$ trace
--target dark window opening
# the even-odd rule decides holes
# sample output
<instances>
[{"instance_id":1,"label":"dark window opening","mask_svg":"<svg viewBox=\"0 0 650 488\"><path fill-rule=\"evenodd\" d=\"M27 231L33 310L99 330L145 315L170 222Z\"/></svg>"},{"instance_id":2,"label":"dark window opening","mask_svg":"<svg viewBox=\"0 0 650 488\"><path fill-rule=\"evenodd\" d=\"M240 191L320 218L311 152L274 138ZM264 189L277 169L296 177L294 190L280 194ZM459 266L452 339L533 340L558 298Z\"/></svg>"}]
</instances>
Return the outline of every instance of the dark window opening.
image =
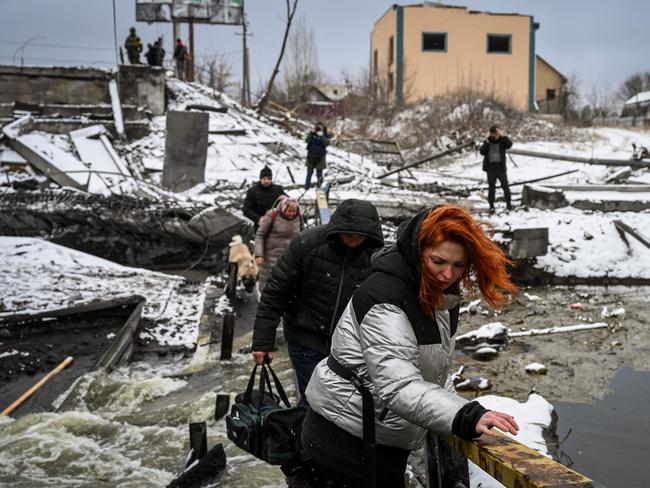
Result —
<instances>
[{"instance_id":1,"label":"dark window opening","mask_svg":"<svg viewBox=\"0 0 650 488\"><path fill-rule=\"evenodd\" d=\"M488 53L511 53L511 35L494 35L488 34Z\"/></svg>"},{"instance_id":2,"label":"dark window opening","mask_svg":"<svg viewBox=\"0 0 650 488\"><path fill-rule=\"evenodd\" d=\"M447 33L422 33L422 51L447 51Z\"/></svg>"},{"instance_id":3,"label":"dark window opening","mask_svg":"<svg viewBox=\"0 0 650 488\"><path fill-rule=\"evenodd\" d=\"M388 73L388 91L389 93L393 91L393 87L394 83L393 73Z\"/></svg>"},{"instance_id":4,"label":"dark window opening","mask_svg":"<svg viewBox=\"0 0 650 488\"><path fill-rule=\"evenodd\" d=\"M391 65L394 61L394 38L392 35L389 39L388 54L388 64Z\"/></svg>"},{"instance_id":5,"label":"dark window opening","mask_svg":"<svg viewBox=\"0 0 650 488\"><path fill-rule=\"evenodd\" d=\"M378 74L378 52L375 48L373 55L373 73L376 77Z\"/></svg>"},{"instance_id":6,"label":"dark window opening","mask_svg":"<svg viewBox=\"0 0 650 488\"><path fill-rule=\"evenodd\" d=\"M555 100L556 96L556 90L554 89L547 89L546 92L546 99L549 100Z\"/></svg>"}]
</instances>

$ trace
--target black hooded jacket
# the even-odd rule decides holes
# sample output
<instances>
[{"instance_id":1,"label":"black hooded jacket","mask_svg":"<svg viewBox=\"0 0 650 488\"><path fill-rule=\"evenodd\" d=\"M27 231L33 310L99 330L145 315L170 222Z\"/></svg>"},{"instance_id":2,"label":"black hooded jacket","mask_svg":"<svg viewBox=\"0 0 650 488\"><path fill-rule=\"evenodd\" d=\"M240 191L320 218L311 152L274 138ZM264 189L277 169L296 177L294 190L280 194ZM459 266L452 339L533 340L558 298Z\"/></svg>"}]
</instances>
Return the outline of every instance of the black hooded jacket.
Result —
<instances>
[{"instance_id":1,"label":"black hooded jacket","mask_svg":"<svg viewBox=\"0 0 650 488\"><path fill-rule=\"evenodd\" d=\"M256 229L261 217L272 207L274 203L280 196L284 194L284 188L280 185L272 184L268 187L265 187L259 182L247 190L243 205L243 212L246 217L253 221Z\"/></svg>"},{"instance_id":2,"label":"black hooded jacket","mask_svg":"<svg viewBox=\"0 0 650 488\"><path fill-rule=\"evenodd\" d=\"M274 268L262 294L255 320L252 349L256 351L271 351L275 349L276 328L283 316L284 333L288 342L317 350L326 355L329 348L329 339L340 316L355 290L370 274L371 253L384 245L379 216L371 203L352 199L341 202L328 224L305 230L292 239L291 243ZM366 236L366 240L358 248L350 249L337 238L340 233L352 233Z\"/></svg>"}]
</instances>

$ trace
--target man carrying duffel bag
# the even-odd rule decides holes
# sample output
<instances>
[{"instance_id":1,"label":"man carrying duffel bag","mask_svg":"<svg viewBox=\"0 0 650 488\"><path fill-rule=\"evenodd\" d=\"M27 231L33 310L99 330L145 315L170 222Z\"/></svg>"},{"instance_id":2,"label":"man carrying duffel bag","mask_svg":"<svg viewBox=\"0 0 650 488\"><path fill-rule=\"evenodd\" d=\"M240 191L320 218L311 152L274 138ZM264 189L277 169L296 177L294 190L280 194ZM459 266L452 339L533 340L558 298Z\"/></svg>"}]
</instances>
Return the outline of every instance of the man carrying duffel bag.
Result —
<instances>
[{"instance_id":1,"label":"man carrying duffel bag","mask_svg":"<svg viewBox=\"0 0 650 488\"><path fill-rule=\"evenodd\" d=\"M263 364L254 366L245 392L238 394L229 414L226 418L227 437L243 450L270 464L282 466L283 472L289 476L301 464L301 453L300 442L302 422L307 409L302 405L291 406L285 391L267 360ZM254 389L259 366L260 368L258 388ZM276 393L273 392L271 377L275 386Z\"/></svg>"}]
</instances>

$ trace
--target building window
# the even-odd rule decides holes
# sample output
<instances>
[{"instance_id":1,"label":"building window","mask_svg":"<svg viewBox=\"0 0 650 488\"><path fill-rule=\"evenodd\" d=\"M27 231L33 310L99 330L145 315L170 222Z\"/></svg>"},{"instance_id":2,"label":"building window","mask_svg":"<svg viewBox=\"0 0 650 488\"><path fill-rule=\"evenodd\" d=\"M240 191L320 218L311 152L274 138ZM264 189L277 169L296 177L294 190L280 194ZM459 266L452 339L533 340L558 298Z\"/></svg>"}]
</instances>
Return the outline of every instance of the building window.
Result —
<instances>
[{"instance_id":1,"label":"building window","mask_svg":"<svg viewBox=\"0 0 650 488\"><path fill-rule=\"evenodd\" d=\"M378 74L378 51L376 48L373 53L373 72L374 76L377 76Z\"/></svg>"},{"instance_id":2,"label":"building window","mask_svg":"<svg viewBox=\"0 0 650 488\"><path fill-rule=\"evenodd\" d=\"M487 53L500 53L511 54L511 34L488 34L487 39Z\"/></svg>"},{"instance_id":3,"label":"building window","mask_svg":"<svg viewBox=\"0 0 650 488\"><path fill-rule=\"evenodd\" d=\"M546 100L555 100L556 98L556 90L554 89L547 89L546 92Z\"/></svg>"},{"instance_id":4,"label":"building window","mask_svg":"<svg viewBox=\"0 0 650 488\"><path fill-rule=\"evenodd\" d=\"M392 35L389 39L388 54L388 65L392 65L394 61L394 38Z\"/></svg>"},{"instance_id":5,"label":"building window","mask_svg":"<svg viewBox=\"0 0 650 488\"><path fill-rule=\"evenodd\" d=\"M447 33L422 32L422 51L447 52Z\"/></svg>"},{"instance_id":6,"label":"building window","mask_svg":"<svg viewBox=\"0 0 650 488\"><path fill-rule=\"evenodd\" d=\"M390 94L393 90L394 84L394 80L393 73L388 73L388 91Z\"/></svg>"}]
</instances>

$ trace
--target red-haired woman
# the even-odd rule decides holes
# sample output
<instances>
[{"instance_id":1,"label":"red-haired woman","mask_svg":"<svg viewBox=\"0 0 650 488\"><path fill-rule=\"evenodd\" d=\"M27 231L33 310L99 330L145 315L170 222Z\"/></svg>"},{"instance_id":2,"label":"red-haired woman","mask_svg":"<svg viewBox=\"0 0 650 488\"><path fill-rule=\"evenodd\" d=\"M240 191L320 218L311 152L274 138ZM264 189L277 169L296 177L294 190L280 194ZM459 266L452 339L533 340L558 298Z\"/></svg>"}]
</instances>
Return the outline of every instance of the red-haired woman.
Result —
<instances>
[{"instance_id":1,"label":"red-haired woman","mask_svg":"<svg viewBox=\"0 0 650 488\"><path fill-rule=\"evenodd\" d=\"M495 308L505 303L504 291L516 292L506 270L507 257L486 235L484 229L467 211L453 205L442 205L415 216L398 231L397 243L378 256L372 264L373 272L354 294L339 321L332 338L330 356L316 367L306 392L310 407L302 431L303 448L311 459L311 484L315 487L403 486L406 463L409 452L422 446L427 430L440 434L452 433L469 440L482 434L492 435L491 427L516 434L519 428L511 415L484 409L477 401L470 402L455 394L448 379L459 315L460 284L473 293L473 278L486 301Z\"/></svg>"}]
</instances>

